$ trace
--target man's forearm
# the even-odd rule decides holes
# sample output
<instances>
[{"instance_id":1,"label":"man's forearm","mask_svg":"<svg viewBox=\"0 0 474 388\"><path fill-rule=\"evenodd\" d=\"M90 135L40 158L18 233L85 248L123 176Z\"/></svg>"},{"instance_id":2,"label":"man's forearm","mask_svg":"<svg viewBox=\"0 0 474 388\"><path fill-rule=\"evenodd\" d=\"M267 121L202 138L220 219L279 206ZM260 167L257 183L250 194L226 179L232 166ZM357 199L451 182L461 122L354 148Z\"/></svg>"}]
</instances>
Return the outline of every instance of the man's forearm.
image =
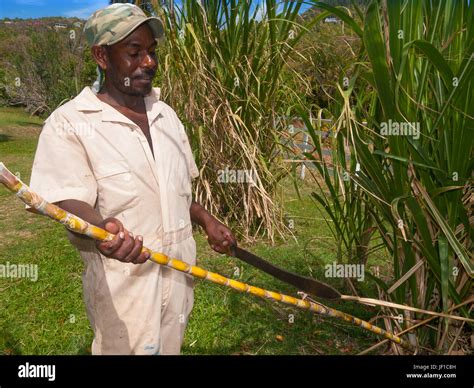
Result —
<instances>
[{"instance_id":1,"label":"man's forearm","mask_svg":"<svg viewBox=\"0 0 474 388\"><path fill-rule=\"evenodd\" d=\"M205 231L209 245L217 252L231 255L232 253L229 249L233 246L237 245L236 239L231 230L225 225L210 214L209 212L196 202L192 202L190 210L190 214L192 222L199 224Z\"/></svg>"},{"instance_id":2,"label":"man's forearm","mask_svg":"<svg viewBox=\"0 0 474 388\"><path fill-rule=\"evenodd\" d=\"M88 204L82 201L76 200L66 200L55 203L60 207L66 211L73 214L90 223L94 225L98 226L103 220L99 213L92 207Z\"/></svg>"},{"instance_id":3,"label":"man's forearm","mask_svg":"<svg viewBox=\"0 0 474 388\"><path fill-rule=\"evenodd\" d=\"M193 201L190 210L191 221L199 225L205 229L206 229L206 225L210 222L215 220L215 219L206 209L196 202Z\"/></svg>"},{"instance_id":4,"label":"man's forearm","mask_svg":"<svg viewBox=\"0 0 474 388\"><path fill-rule=\"evenodd\" d=\"M68 212L75 215L91 224L98 226L102 222L102 218L98 212L92 207L88 204L82 201L76 200L66 200L53 203ZM84 235L68 230L68 236L71 243L79 249L84 243L89 241L91 239Z\"/></svg>"}]
</instances>

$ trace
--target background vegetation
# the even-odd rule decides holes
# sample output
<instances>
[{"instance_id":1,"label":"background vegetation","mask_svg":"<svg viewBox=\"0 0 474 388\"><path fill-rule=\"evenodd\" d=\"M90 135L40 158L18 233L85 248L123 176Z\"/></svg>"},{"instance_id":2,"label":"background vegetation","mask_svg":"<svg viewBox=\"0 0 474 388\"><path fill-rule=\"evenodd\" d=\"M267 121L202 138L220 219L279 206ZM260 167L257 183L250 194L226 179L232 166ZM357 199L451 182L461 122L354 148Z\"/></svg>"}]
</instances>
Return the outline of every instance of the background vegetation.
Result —
<instances>
[{"instance_id":1,"label":"background vegetation","mask_svg":"<svg viewBox=\"0 0 474 388\"><path fill-rule=\"evenodd\" d=\"M421 353L463 354L472 352L472 324L450 318L430 318L420 309L468 318L472 317L472 224L473 36L474 7L470 1L342 1L311 2L313 8L301 15L299 2L283 1L181 1L179 8L171 1L151 1L143 8L163 19L167 37L159 49L160 69L156 84L185 123L201 173L194 195L215 215L233 226L244 243L260 238L252 249L282 266L307 275L323 278L324 265L331 262L365 265L366 282L326 280L354 299L336 307L396 332L405 332ZM298 325L288 324L289 309L248 299L213 286L198 284L197 303L186 339L186 353L356 353L369 345L365 334L344 326L321 324L319 319L298 312ZM95 68L75 20L62 21L67 27L54 29L55 19L23 29L19 21L0 25L0 97L4 106L18 105L42 118L95 80ZM47 240L51 225L5 207L0 232L6 239L0 250L1 259L30 256L25 240L38 248L37 260L53 275L35 287L68 288L69 272L59 265L48 267L53 250L71 259L71 273L78 273L80 266L58 227ZM0 148L0 159L28 177L38 129L16 110L4 112ZM8 325L12 339L6 336L4 348L14 352L76 352L91 339L84 324L72 326L78 343L58 344L56 335L39 332L37 320L33 326L39 342L19 343L28 327ZM284 290L284 286L229 258L200 261L203 266L231 276L236 266L244 281ZM79 278L72 279L77 285L66 300L71 303L63 312L45 318L48 326L67 325L67 310L80 315ZM224 184L216 178L224 168L257 172L253 183ZM385 134L380 129L389 123L409 124L420 130L420 137ZM2 290L9 303L19 303L30 284L20 283ZM0 319L17 323L25 316L3 308ZM15 233L25 232L21 242L8 238L13 219L24 220L15 224ZM397 346L376 346L367 351L401 353ZM199 255L213 256L199 236ZM298 179L303 159L306 163L306 181ZM363 305L358 297L371 297L376 307ZM298 129L307 127L308 144L301 150L304 135ZM410 306L418 311L395 307L388 303ZM331 337L344 340L342 345L329 342ZM35 236L27 235L42 222ZM51 302L51 294L38 293Z\"/></svg>"}]
</instances>

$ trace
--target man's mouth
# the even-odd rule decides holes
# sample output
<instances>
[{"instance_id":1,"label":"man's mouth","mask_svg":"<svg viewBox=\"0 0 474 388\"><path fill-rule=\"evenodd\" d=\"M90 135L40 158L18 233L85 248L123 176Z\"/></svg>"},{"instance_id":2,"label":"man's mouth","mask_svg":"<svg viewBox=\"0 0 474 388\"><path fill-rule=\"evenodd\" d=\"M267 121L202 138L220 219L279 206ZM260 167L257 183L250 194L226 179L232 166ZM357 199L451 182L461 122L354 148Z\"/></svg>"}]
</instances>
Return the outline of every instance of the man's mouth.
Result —
<instances>
[{"instance_id":1,"label":"man's mouth","mask_svg":"<svg viewBox=\"0 0 474 388\"><path fill-rule=\"evenodd\" d=\"M141 78L136 78L135 81L136 86L142 88L142 87L149 88L152 84L152 82L153 78L143 77L139 77Z\"/></svg>"},{"instance_id":2,"label":"man's mouth","mask_svg":"<svg viewBox=\"0 0 474 388\"><path fill-rule=\"evenodd\" d=\"M135 77L135 79L141 81L145 81L149 82L153 80L154 76L155 75L145 75L141 76Z\"/></svg>"}]
</instances>

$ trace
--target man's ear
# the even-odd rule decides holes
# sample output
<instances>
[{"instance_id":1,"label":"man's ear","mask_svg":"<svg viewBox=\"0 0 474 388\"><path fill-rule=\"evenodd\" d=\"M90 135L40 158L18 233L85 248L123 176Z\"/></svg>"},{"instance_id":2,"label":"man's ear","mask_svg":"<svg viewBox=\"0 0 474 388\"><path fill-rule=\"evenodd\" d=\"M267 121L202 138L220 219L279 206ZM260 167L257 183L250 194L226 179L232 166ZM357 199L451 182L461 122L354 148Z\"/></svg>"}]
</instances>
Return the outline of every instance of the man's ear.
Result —
<instances>
[{"instance_id":1,"label":"man's ear","mask_svg":"<svg viewBox=\"0 0 474 388\"><path fill-rule=\"evenodd\" d=\"M94 46L91 48L91 52L93 57L101 69L105 71L107 69L108 59L108 53L105 47L103 46Z\"/></svg>"}]
</instances>

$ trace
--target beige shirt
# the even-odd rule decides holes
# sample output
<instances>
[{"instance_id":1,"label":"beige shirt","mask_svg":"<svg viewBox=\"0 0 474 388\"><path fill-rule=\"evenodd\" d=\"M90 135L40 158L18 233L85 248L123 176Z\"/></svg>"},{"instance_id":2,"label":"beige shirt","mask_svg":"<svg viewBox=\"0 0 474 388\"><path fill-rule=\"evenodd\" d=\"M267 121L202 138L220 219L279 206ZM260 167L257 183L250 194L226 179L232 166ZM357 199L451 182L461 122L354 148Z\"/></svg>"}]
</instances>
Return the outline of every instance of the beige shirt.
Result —
<instances>
[{"instance_id":1,"label":"beige shirt","mask_svg":"<svg viewBox=\"0 0 474 388\"><path fill-rule=\"evenodd\" d=\"M143 235L146 241L162 238L162 244L177 243L185 231L190 232L191 179L199 175L184 128L176 114L167 104L159 100L160 90L156 87L145 100L154 152L154 158L144 134L136 124L109 105L98 99L90 88L86 87L75 99L57 109L47 120L41 134L34 162L30 187L50 202L72 199L81 200L96 208L104 218L115 217L124 222L124 226L136 235Z\"/></svg>"},{"instance_id":2,"label":"beige shirt","mask_svg":"<svg viewBox=\"0 0 474 388\"><path fill-rule=\"evenodd\" d=\"M184 128L174 111L166 104L159 100L160 90L156 87L145 100L154 152L154 158L146 137L137 125L112 107L98 99L88 86L76 98L57 109L46 121L39 140L33 167L30 187L50 203L70 199L81 200L96 208L103 218L114 217L120 220L127 230L144 237L144 246L194 265L196 260L196 248L190 220L191 192L191 180L199 175ZM140 266L102 257L91 240L78 243L71 233L70 238L79 250L85 265L83 276L84 297L88 316L95 333L92 354L178 354L183 339L185 323L193 305L192 279L187 275L165 268L149 261Z\"/></svg>"}]
</instances>

